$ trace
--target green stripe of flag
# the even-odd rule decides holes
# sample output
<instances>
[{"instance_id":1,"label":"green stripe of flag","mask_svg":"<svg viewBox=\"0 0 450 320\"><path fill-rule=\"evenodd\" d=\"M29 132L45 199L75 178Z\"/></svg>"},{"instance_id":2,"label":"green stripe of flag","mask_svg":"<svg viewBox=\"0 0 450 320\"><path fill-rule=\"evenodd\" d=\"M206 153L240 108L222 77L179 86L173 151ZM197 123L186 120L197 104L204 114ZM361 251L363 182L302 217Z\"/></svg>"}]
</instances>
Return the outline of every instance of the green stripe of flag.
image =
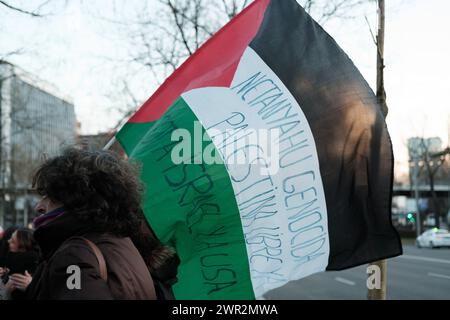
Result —
<instances>
[{"instance_id":1,"label":"green stripe of flag","mask_svg":"<svg viewBox=\"0 0 450 320\"><path fill-rule=\"evenodd\" d=\"M124 149L128 156L131 154L144 135L152 128L155 122L139 123L133 123L127 122L116 135L116 138L120 143Z\"/></svg>"},{"instance_id":2,"label":"green stripe of flag","mask_svg":"<svg viewBox=\"0 0 450 320\"><path fill-rule=\"evenodd\" d=\"M194 123L197 118L183 99L179 98L164 115L149 128L138 144L134 141L130 140L134 147L127 146L128 138L135 132L143 129L143 124L128 123L119 140L126 150L134 150L129 157L144 164L141 175L146 187L143 204L144 213L161 241L174 245L181 261L178 271L178 282L174 286L176 299L254 299L246 249L241 221L229 175L224 164L186 164L174 165L171 156L172 149L178 142L171 141L172 132L179 128L187 129L194 137ZM203 151L211 142L203 142Z\"/></svg>"}]
</instances>

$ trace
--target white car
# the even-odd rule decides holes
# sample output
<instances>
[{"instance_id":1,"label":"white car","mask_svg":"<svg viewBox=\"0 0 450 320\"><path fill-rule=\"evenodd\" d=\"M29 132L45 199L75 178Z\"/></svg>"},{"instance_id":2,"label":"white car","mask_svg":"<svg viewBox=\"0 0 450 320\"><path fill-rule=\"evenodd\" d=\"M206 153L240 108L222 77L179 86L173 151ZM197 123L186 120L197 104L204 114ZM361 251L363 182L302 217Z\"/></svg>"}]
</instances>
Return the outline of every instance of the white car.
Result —
<instances>
[{"instance_id":1,"label":"white car","mask_svg":"<svg viewBox=\"0 0 450 320\"><path fill-rule=\"evenodd\" d=\"M425 232L416 239L416 243L417 247L421 248L422 247L428 247L432 248L439 247L450 247L450 232L447 230L434 228Z\"/></svg>"}]
</instances>

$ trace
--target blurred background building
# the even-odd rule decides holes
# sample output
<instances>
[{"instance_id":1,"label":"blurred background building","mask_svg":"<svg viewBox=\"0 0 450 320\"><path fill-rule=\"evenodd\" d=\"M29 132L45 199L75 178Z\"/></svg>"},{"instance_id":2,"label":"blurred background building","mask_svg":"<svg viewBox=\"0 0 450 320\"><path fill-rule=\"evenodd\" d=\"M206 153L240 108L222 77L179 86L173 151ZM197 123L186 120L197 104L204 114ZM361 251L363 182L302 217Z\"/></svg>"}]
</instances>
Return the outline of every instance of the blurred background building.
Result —
<instances>
[{"instance_id":1,"label":"blurred background building","mask_svg":"<svg viewBox=\"0 0 450 320\"><path fill-rule=\"evenodd\" d=\"M31 192L31 176L36 167L46 157L50 157L59 153L61 149L76 142L76 120L73 101L61 94L51 85L7 62L1 60L0 67L0 138L1 142L0 157L0 225L7 226L14 224L21 225L27 225L34 216L32 209L37 199Z\"/></svg>"},{"instance_id":2,"label":"blurred background building","mask_svg":"<svg viewBox=\"0 0 450 320\"><path fill-rule=\"evenodd\" d=\"M447 228L450 224L450 148L444 145L441 138L437 137L410 137L407 142L409 158L409 179L406 183L394 185L394 195L392 213L393 223L401 233L413 235L434 227Z\"/></svg>"}]
</instances>

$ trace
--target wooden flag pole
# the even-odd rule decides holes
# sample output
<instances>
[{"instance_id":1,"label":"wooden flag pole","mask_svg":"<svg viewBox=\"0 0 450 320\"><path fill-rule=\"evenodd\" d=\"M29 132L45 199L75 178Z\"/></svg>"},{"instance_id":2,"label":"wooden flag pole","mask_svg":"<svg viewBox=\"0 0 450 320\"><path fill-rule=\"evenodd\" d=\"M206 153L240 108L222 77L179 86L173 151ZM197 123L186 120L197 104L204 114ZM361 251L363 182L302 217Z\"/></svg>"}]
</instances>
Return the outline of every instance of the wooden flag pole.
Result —
<instances>
[{"instance_id":1,"label":"wooden flag pole","mask_svg":"<svg viewBox=\"0 0 450 320\"><path fill-rule=\"evenodd\" d=\"M105 151L110 149L110 148L116 141L115 134L107 143L103 148L104 151L105 149Z\"/></svg>"},{"instance_id":2,"label":"wooden flag pole","mask_svg":"<svg viewBox=\"0 0 450 320\"><path fill-rule=\"evenodd\" d=\"M388 109L386 101L386 93L384 87L384 44L385 22L385 0L378 0L378 33L376 38L377 52L377 98L378 102L381 107L384 117L386 118L388 113ZM387 276L387 260L380 260L368 265L371 267L379 274L380 280L380 288L368 289L368 300L386 300Z\"/></svg>"},{"instance_id":3,"label":"wooden flag pole","mask_svg":"<svg viewBox=\"0 0 450 320\"><path fill-rule=\"evenodd\" d=\"M133 114L137 111L133 110L131 110L127 112L127 113L121 121L116 125L112 131L114 132L114 133L113 137L109 140L103 148L105 151L110 149L114 144L117 140L116 137L116 133L120 131L122 128L128 121L132 114Z\"/></svg>"}]
</instances>

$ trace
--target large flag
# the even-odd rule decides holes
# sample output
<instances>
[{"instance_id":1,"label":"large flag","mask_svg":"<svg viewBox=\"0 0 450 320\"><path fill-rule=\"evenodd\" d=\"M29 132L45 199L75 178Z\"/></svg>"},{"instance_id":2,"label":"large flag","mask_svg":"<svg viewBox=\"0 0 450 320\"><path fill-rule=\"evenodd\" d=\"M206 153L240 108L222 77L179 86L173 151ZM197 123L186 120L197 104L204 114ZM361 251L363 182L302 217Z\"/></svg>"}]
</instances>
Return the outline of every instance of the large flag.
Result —
<instances>
[{"instance_id":1,"label":"large flag","mask_svg":"<svg viewBox=\"0 0 450 320\"><path fill-rule=\"evenodd\" d=\"M300 278L326 270L340 270L399 255L402 251L399 237L391 222L391 194L393 179L393 152L387 128L373 92L352 62L331 37L293 0L256 0L217 33L170 76L117 134L117 138L131 159L142 162L142 178L146 187L143 205L145 215L161 241L174 246L181 260L174 292L177 299L260 299L268 291ZM258 140L249 140L251 129L256 130Z\"/></svg>"}]
</instances>

